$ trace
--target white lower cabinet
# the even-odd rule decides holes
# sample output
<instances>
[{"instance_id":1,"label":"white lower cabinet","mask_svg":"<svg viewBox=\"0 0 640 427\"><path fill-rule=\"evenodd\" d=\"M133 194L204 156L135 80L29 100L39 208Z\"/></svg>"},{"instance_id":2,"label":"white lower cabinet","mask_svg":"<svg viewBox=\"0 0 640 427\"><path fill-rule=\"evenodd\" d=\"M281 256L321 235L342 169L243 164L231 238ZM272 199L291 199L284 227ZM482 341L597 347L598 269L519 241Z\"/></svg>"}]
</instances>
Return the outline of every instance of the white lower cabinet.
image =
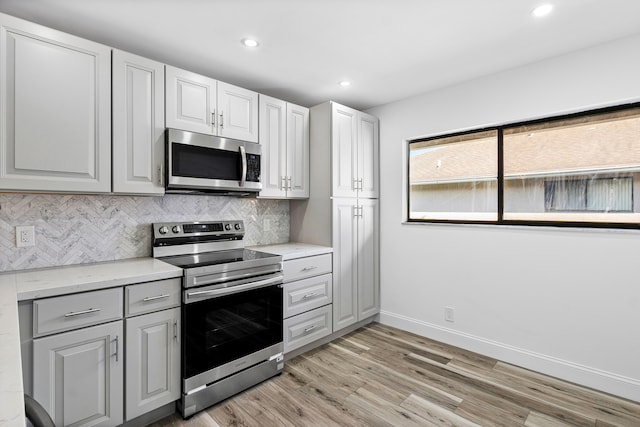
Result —
<instances>
[{"instance_id":1,"label":"white lower cabinet","mask_svg":"<svg viewBox=\"0 0 640 427\"><path fill-rule=\"evenodd\" d=\"M180 347L179 343L180 319L180 308L176 308L126 319L126 400L125 409L127 422L141 415L178 399L180 392Z\"/></svg>"},{"instance_id":2,"label":"white lower cabinet","mask_svg":"<svg viewBox=\"0 0 640 427\"><path fill-rule=\"evenodd\" d=\"M283 325L284 352L287 353L333 333L332 304L333 294L331 254L318 255L288 260L284 261L284 279L283 306L284 320Z\"/></svg>"},{"instance_id":3,"label":"white lower cabinet","mask_svg":"<svg viewBox=\"0 0 640 427\"><path fill-rule=\"evenodd\" d=\"M180 394L180 300L181 278L174 278L94 291L41 299L22 305L23 317L32 317L20 327L29 329L24 338L33 339L33 365L25 364L22 369L31 369L33 381L33 396L47 411L57 426L116 426L177 400Z\"/></svg>"},{"instance_id":4,"label":"white lower cabinet","mask_svg":"<svg viewBox=\"0 0 640 427\"><path fill-rule=\"evenodd\" d=\"M105 324L58 334L34 340L34 397L47 411L57 426L84 425L115 426L123 423L122 398L123 370L124 361L123 324L122 320Z\"/></svg>"},{"instance_id":5,"label":"white lower cabinet","mask_svg":"<svg viewBox=\"0 0 640 427\"><path fill-rule=\"evenodd\" d=\"M284 320L284 353L288 352L313 342L332 333L332 307L330 304Z\"/></svg>"}]
</instances>

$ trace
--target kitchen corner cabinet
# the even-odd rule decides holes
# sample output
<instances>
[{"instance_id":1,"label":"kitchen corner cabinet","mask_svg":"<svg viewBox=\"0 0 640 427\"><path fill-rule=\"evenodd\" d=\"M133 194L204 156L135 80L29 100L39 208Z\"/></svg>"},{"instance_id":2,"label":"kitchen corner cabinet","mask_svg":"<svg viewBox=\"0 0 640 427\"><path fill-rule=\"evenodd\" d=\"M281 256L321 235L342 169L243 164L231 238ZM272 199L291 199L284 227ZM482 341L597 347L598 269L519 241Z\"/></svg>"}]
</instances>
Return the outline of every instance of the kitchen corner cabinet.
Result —
<instances>
[{"instance_id":1,"label":"kitchen corner cabinet","mask_svg":"<svg viewBox=\"0 0 640 427\"><path fill-rule=\"evenodd\" d=\"M261 159L262 179L263 188L259 194L260 198L276 198L285 199L309 197L309 109L271 97L260 95L260 117L259 136L260 142L263 147Z\"/></svg>"},{"instance_id":2,"label":"kitchen corner cabinet","mask_svg":"<svg viewBox=\"0 0 640 427\"><path fill-rule=\"evenodd\" d=\"M331 113L332 175L332 196L337 197L354 197L377 198L379 193L378 152L379 137L378 120L374 117L367 114L336 103L330 103Z\"/></svg>"},{"instance_id":3,"label":"kitchen corner cabinet","mask_svg":"<svg viewBox=\"0 0 640 427\"><path fill-rule=\"evenodd\" d=\"M113 145L113 193L164 195L163 179L164 145L164 64L122 51L114 50L112 60Z\"/></svg>"},{"instance_id":4,"label":"kitchen corner cabinet","mask_svg":"<svg viewBox=\"0 0 640 427\"><path fill-rule=\"evenodd\" d=\"M111 49L106 46L6 15L0 15L0 189L12 191L52 191L97 193L111 191Z\"/></svg>"},{"instance_id":5,"label":"kitchen corner cabinet","mask_svg":"<svg viewBox=\"0 0 640 427\"><path fill-rule=\"evenodd\" d=\"M378 238L379 220L378 199L361 199L333 198L333 240L334 244L333 289L333 318L334 330L338 330L377 314L380 306L379 293Z\"/></svg>"},{"instance_id":6,"label":"kitchen corner cabinet","mask_svg":"<svg viewBox=\"0 0 640 427\"><path fill-rule=\"evenodd\" d=\"M253 142L258 142L258 94L252 91L171 66L166 66L166 126L172 128Z\"/></svg>"},{"instance_id":7,"label":"kitchen corner cabinet","mask_svg":"<svg viewBox=\"0 0 640 427\"><path fill-rule=\"evenodd\" d=\"M123 402L122 398L124 363L124 349L122 311L122 288L110 289L37 300L33 301L33 396L47 411L57 426L84 425L116 426L123 422Z\"/></svg>"},{"instance_id":8,"label":"kitchen corner cabinet","mask_svg":"<svg viewBox=\"0 0 640 427\"><path fill-rule=\"evenodd\" d=\"M33 345L23 346L23 369L32 373L25 387L50 415L57 426L77 425L116 426L177 400L180 394L180 322L181 278L174 278L40 299L19 305L23 340L32 341Z\"/></svg>"}]
</instances>

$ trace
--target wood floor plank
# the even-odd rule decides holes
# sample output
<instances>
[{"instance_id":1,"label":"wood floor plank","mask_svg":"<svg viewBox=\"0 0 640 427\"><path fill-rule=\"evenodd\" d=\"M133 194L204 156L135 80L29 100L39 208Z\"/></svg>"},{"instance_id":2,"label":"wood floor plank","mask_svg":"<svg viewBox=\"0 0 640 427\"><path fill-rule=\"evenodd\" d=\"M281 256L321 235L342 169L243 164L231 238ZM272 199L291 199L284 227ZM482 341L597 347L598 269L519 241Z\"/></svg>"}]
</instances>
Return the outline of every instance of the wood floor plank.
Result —
<instances>
[{"instance_id":1,"label":"wood floor plank","mask_svg":"<svg viewBox=\"0 0 640 427\"><path fill-rule=\"evenodd\" d=\"M440 426L459 427L481 427L481 426L445 408L441 407L434 403L412 394L400 404L401 407L411 411L428 421Z\"/></svg>"},{"instance_id":2,"label":"wood floor plank","mask_svg":"<svg viewBox=\"0 0 640 427\"><path fill-rule=\"evenodd\" d=\"M536 373L384 325L373 323L288 361L282 374L215 405L185 421L176 414L151 425L155 427L215 427L238 426L262 427L347 426L351 427L380 426L412 426L555 427L579 426L600 427L640 427L640 404Z\"/></svg>"}]
</instances>

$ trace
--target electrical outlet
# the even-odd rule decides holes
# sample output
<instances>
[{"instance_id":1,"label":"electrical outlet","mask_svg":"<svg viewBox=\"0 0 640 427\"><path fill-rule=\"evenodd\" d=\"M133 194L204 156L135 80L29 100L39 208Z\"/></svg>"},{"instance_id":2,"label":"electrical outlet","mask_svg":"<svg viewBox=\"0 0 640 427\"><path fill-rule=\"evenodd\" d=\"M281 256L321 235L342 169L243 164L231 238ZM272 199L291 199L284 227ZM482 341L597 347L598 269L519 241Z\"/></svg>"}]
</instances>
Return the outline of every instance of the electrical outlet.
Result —
<instances>
[{"instance_id":1,"label":"electrical outlet","mask_svg":"<svg viewBox=\"0 0 640 427\"><path fill-rule=\"evenodd\" d=\"M34 226L16 226L16 247L30 247L35 246L35 230Z\"/></svg>"},{"instance_id":2,"label":"electrical outlet","mask_svg":"<svg viewBox=\"0 0 640 427\"><path fill-rule=\"evenodd\" d=\"M444 310L444 320L448 322L455 322L455 309L452 307L445 307Z\"/></svg>"}]
</instances>

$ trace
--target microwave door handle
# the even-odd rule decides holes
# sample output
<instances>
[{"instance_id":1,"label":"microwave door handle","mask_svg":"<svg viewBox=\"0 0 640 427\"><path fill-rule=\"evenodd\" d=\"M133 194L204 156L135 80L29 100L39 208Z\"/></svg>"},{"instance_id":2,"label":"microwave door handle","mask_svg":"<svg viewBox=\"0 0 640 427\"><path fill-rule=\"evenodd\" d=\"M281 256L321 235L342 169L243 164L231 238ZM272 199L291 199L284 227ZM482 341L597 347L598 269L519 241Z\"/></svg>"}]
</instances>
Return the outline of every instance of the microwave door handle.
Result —
<instances>
[{"instance_id":1,"label":"microwave door handle","mask_svg":"<svg viewBox=\"0 0 640 427\"><path fill-rule=\"evenodd\" d=\"M240 187L244 187L245 185L246 178L247 172L247 163L246 152L244 146L240 146L239 149L242 163L242 167L241 178L239 183Z\"/></svg>"}]
</instances>

